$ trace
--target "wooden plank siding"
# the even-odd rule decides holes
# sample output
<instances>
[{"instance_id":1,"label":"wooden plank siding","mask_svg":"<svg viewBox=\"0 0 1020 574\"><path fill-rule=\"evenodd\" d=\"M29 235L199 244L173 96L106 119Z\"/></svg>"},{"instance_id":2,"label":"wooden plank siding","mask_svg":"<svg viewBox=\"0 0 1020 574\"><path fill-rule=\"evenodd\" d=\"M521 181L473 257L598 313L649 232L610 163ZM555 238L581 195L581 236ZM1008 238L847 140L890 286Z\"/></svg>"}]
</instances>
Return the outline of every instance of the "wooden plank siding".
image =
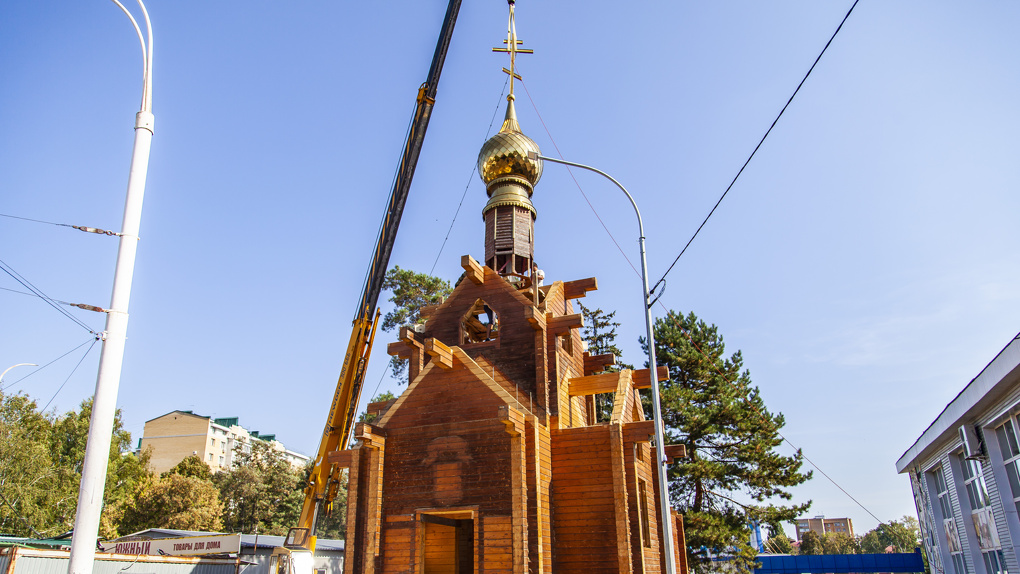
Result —
<instances>
[{"instance_id":1,"label":"wooden plank siding","mask_svg":"<svg viewBox=\"0 0 1020 574\"><path fill-rule=\"evenodd\" d=\"M649 442L655 423L645 420L636 388L649 383L647 371L594 374L616 361L611 355L593 357L582 351L581 318L571 301L597 288L594 278L536 286L508 280L466 255L461 262L466 274L445 301L424 311L425 323L414 330L401 328L399 342L390 345L389 352L412 360L407 386L396 400L370 406L380 416L373 425L359 424L356 447L330 455L330 461L349 466L346 574L477 574L661 573L664 558L660 556L656 470ZM485 257L511 249L517 258L531 257L531 220L516 220L514 210L491 210L485 224L495 228ZM596 393L612 393L614 408L610 423L596 424L591 397ZM498 327L488 331L483 317L478 327L479 300L489 306L498 318ZM466 338L480 342L464 342L465 322L475 326Z\"/></svg>"},{"instance_id":2,"label":"wooden plank siding","mask_svg":"<svg viewBox=\"0 0 1020 574\"><path fill-rule=\"evenodd\" d=\"M610 434L607 425L566 429L555 429L551 432L552 442L551 452L553 469L552 496L555 506L553 514L553 527L556 541L553 553L553 570L559 573L570 572L620 572L617 542L616 505L612 473ZM592 472L593 465L600 471ZM586 456L576 456L583 451Z\"/></svg>"}]
</instances>

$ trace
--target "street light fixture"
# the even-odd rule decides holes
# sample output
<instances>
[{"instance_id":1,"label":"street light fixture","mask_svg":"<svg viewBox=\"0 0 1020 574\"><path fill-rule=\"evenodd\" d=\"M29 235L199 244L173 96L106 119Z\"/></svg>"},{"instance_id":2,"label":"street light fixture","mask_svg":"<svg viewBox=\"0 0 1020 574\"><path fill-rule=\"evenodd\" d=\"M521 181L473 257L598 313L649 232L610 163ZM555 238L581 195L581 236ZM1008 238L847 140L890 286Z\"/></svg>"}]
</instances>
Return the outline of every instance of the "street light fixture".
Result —
<instances>
[{"instance_id":1,"label":"street light fixture","mask_svg":"<svg viewBox=\"0 0 1020 574\"><path fill-rule=\"evenodd\" d=\"M68 574L91 574L94 565L96 545L106 483L106 479L126 337L130 292L131 288L154 119L151 109L152 99L152 72L153 40L151 24L147 11L141 0L136 0L144 18L146 32L145 37L135 19L119 0L112 0L128 17L139 39L143 55L143 87L140 111L136 113L134 143L110 307L107 313L106 327L101 336L103 342L80 486L68 567Z\"/></svg>"},{"instance_id":2,"label":"street light fixture","mask_svg":"<svg viewBox=\"0 0 1020 574\"><path fill-rule=\"evenodd\" d=\"M20 363L10 366L0 374L0 389L2 389L3 377L11 370L17 367L22 366L38 366L37 364L29 363Z\"/></svg>"},{"instance_id":3,"label":"street light fixture","mask_svg":"<svg viewBox=\"0 0 1020 574\"><path fill-rule=\"evenodd\" d=\"M656 444L656 452L659 466L658 475L660 498L660 520L664 536L665 563L668 574L675 574L673 531L668 492L668 484L666 479L667 459L664 450L664 436L655 350L655 343L652 325L650 296L648 282L644 232L643 223L639 209L634 199L622 184L606 173L591 166L540 155L530 150L528 157L531 161L542 160L580 168L597 173L611 181L626 195L634 209L638 221L642 282L642 294L645 316L649 368L652 390Z\"/></svg>"}]
</instances>

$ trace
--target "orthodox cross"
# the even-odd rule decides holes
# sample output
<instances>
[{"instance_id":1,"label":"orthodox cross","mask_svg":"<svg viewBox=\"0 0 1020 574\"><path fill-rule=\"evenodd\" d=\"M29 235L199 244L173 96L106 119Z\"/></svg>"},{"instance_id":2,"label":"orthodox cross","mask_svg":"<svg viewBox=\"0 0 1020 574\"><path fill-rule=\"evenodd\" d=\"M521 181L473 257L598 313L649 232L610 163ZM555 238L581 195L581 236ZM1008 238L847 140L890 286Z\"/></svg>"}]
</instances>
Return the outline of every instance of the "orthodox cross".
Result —
<instances>
[{"instance_id":1,"label":"orthodox cross","mask_svg":"<svg viewBox=\"0 0 1020 574\"><path fill-rule=\"evenodd\" d=\"M503 68L504 72L510 75L510 96L513 96L514 90L514 79L520 80L521 76L516 73L515 58L517 53L528 54L532 54L534 50L521 48L517 47L524 42L517 39L515 25L515 17L514 12L515 0L508 0L509 10L508 35L504 43L507 46L503 48L492 48L493 52L510 53L510 69Z\"/></svg>"}]
</instances>

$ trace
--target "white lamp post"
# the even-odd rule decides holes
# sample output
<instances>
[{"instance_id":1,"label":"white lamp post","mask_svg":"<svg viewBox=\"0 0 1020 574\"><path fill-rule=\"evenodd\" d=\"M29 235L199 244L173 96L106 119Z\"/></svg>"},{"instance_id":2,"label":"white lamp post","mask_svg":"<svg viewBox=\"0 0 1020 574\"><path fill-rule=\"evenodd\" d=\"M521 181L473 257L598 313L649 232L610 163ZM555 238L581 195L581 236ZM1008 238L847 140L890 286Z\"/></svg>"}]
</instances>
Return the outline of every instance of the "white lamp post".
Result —
<instances>
[{"instance_id":1,"label":"white lamp post","mask_svg":"<svg viewBox=\"0 0 1020 574\"><path fill-rule=\"evenodd\" d=\"M543 160L580 168L594 172L610 180L626 195L634 209L638 222L642 280L642 294L646 326L646 334L648 342L648 359L652 390L660 499L660 520L664 537L664 545L666 570L668 574L675 574L673 528L670 513L668 486L666 477L667 461L664 451L664 437L655 352L655 341L653 332L645 247L645 237L641 215L635 200L622 184L605 172L590 166L540 155L534 152L528 152L529 160Z\"/></svg>"},{"instance_id":2,"label":"white lamp post","mask_svg":"<svg viewBox=\"0 0 1020 574\"><path fill-rule=\"evenodd\" d=\"M103 343L80 487L68 568L69 574L91 574L93 569L116 407L128 321L128 309L138 237L154 118L151 112L152 90L152 30L148 14L141 0L137 0L144 18L146 33L144 37L132 14L117 0L112 0L129 18L141 43L143 55L143 88L141 110L136 114L134 144L127 188L127 193L111 300L105 330L102 334Z\"/></svg>"},{"instance_id":3,"label":"white lamp post","mask_svg":"<svg viewBox=\"0 0 1020 574\"><path fill-rule=\"evenodd\" d=\"M20 363L11 366L4 370L0 375L0 390L2 387L3 377L11 370L17 367L22 366L39 366L32 363Z\"/></svg>"}]
</instances>

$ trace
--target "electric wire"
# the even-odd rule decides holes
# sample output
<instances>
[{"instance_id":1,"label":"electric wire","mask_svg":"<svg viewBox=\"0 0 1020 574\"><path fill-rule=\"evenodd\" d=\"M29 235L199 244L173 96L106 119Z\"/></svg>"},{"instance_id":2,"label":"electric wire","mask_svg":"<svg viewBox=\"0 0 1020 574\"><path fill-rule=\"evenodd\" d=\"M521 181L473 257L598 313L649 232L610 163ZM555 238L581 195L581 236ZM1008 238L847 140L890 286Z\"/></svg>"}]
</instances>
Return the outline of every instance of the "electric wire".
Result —
<instances>
[{"instance_id":1,"label":"electric wire","mask_svg":"<svg viewBox=\"0 0 1020 574\"><path fill-rule=\"evenodd\" d=\"M855 0L840 23L811 66L767 130L718 200L679 254L660 279L650 288L650 293L654 293L655 289L662 283L714 213L763 144L800 90L849 17L860 0Z\"/></svg>"},{"instance_id":2,"label":"electric wire","mask_svg":"<svg viewBox=\"0 0 1020 574\"><path fill-rule=\"evenodd\" d=\"M30 373L12 382L0 389L0 391L4 391L10 388L24 380L32 376L80 348L91 341L97 340L97 338L90 338L82 343L40 367L34 370Z\"/></svg>"},{"instance_id":3,"label":"electric wire","mask_svg":"<svg viewBox=\"0 0 1020 574\"><path fill-rule=\"evenodd\" d=\"M477 162L473 166L463 193L443 242L431 269L429 275L433 274L436 266L444 250L460 211L477 169ZM509 75L494 109L493 115L486 133L484 141L488 140L502 101L509 81Z\"/></svg>"},{"instance_id":4,"label":"electric wire","mask_svg":"<svg viewBox=\"0 0 1020 574\"><path fill-rule=\"evenodd\" d=\"M0 213L0 217L4 217L56 226L72 228L80 231L111 236L119 236L123 235L120 233L92 227L53 222Z\"/></svg>"},{"instance_id":5,"label":"electric wire","mask_svg":"<svg viewBox=\"0 0 1020 574\"><path fill-rule=\"evenodd\" d=\"M580 185L569 165L566 167L577 188L597 219L632 269L636 274L640 275L637 269L615 238L604 222ZM560 159L565 159L540 113L529 91L525 82L521 78L520 82L526 93L538 118L555 149Z\"/></svg>"},{"instance_id":6,"label":"electric wire","mask_svg":"<svg viewBox=\"0 0 1020 574\"><path fill-rule=\"evenodd\" d=\"M812 460L803 454L803 450L797 447L783 435L777 429L777 433L790 447L799 452L804 459L806 461L828 480L838 489L845 494L855 503L863 509L868 514L880 523L883 522L875 516L872 512L855 498L831 477L826 473ZM576 178L573 177L573 173L571 171L571 175L578 189L601 224L629 264L636 275L640 276L640 274L634 265L613 236L593 205L588 199L582 188ZM542 118L534 101L523 80L522 79L521 84L525 89L525 91L531 101L532 105L550 140L562 160L563 157L550 131ZM707 359L708 357L694 342L690 333L685 330L678 324L674 321L674 325L687 335L693 346L701 355ZM660 307L668 314L668 310L663 303L659 302ZM764 421L766 417L755 409L756 415L757 413ZM723 377L728 383L733 384L733 381L730 381L723 376ZM665 274L657 284L662 282L665 278ZM843 21L845 22L850 13L849 11ZM855 0L854 7L856 3L860 0ZM803 85L803 79L800 84ZM827 43L825 47L829 47ZM776 125L774 121L772 125ZM829 43L831 43L831 37ZM851 7L851 12L853 8ZM815 63L817 63L817 58ZM842 23L840 25L841 28ZM833 36L834 39L835 34ZM812 67L813 70L814 65Z\"/></svg>"},{"instance_id":7,"label":"electric wire","mask_svg":"<svg viewBox=\"0 0 1020 574\"><path fill-rule=\"evenodd\" d=\"M7 291L12 293L24 295L34 297L38 297L35 293L20 291L13 289L2 287L0 287L0 290ZM54 302L65 305L72 306L75 304L61 300L53 299Z\"/></svg>"},{"instance_id":8,"label":"electric wire","mask_svg":"<svg viewBox=\"0 0 1020 574\"><path fill-rule=\"evenodd\" d=\"M49 406L64 387L94 347L99 340L97 336L81 358L62 383L51 398L39 412L45 412Z\"/></svg>"},{"instance_id":9,"label":"electric wire","mask_svg":"<svg viewBox=\"0 0 1020 574\"><path fill-rule=\"evenodd\" d=\"M22 276L15 271L6 263L0 260L0 270L2 270L23 286L28 289L60 313L90 333L97 335L99 334L64 309L59 306L56 301L46 295Z\"/></svg>"}]
</instances>

